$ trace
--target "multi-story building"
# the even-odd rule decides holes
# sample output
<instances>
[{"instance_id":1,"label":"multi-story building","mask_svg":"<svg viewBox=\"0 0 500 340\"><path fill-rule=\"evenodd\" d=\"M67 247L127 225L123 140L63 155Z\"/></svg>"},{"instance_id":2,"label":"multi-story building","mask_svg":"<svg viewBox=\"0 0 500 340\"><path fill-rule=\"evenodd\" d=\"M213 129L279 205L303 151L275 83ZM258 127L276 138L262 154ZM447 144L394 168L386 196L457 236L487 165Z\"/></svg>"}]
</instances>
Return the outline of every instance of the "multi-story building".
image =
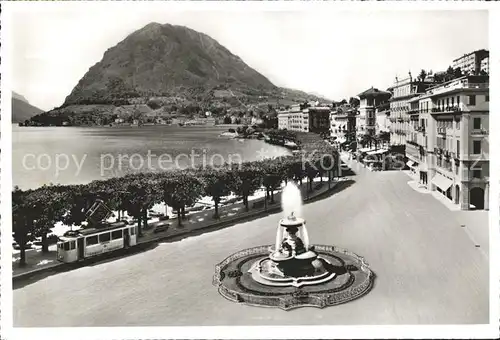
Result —
<instances>
[{"instance_id":1,"label":"multi-story building","mask_svg":"<svg viewBox=\"0 0 500 340\"><path fill-rule=\"evenodd\" d=\"M486 49L481 49L464 55L454 60L453 61L453 69L460 68L464 74L474 75L478 75L481 70L481 61L485 58L489 57L489 51L485 50Z\"/></svg>"},{"instance_id":2,"label":"multi-story building","mask_svg":"<svg viewBox=\"0 0 500 340\"><path fill-rule=\"evenodd\" d=\"M287 129L289 128L289 124L290 114L288 111L282 111L277 114L278 119L278 129L283 130L283 129Z\"/></svg>"},{"instance_id":3,"label":"multi-story building","mask_svg":"<svg viewBox=\"0 0 500 340\"><path fill-rule=\"evenodd\" d=\"M314 107L310 107L302 111L308 114L309 131L317 133L328 133L330 129L330 118L331 108L326 106L316 106Z\"/></svg>"},{"instance_id":4,"label":"multi-story building","mask_svg":"<svg viewBox=\"0 0 500 340\"><path fill-rule=\"evenodd\" d=\"M331 133L331 137L336 137L336 141L341 144L349 144L354 142L354 146L356 143L356 127L357 109L353 107L348 104L345 104L336 108L330 115Z\"/></svg>"},{"instance_id":5,"label":"multi-story building","mask_svg":"<svg viewBox=\"0 0 500 340\"><path fill-rule=\"evenodd\" d=\"M437 191L459 206L463 210L489 208L489 146L488 142L489 128L489 78L485 76L465 76L428 89L426 93L411 100L411 122L413 131L409 133L406 153L409 160L408 164L416 169L419 173L420 181L426 185L432 191Z\"/></svg>"},{"instance_id":6,"label":"multi-story building","mask_svg":"<svg viewBox=\"0 0 500 340\"><path fill-rule=\"evenodd\" d=\"M489 75L489 57L485 57L485 58L481 60L480 70L484 72Z\"/></svg>"},{"instance_id":7,"label":"multi-story building","mask_svg":"<svg viewBox=\"0 0 500 340\"><path fill-rule=\"evenodd\" d=\"M293 105L289 110L278 112L278 128L301 132L305 132L328 133L330 129L330 117L331 107L304 107L305 105Z\"/></svg>"},{"instance_id":8,"label":"multi-story building","mask_svg":"<svg viewBox=\"0 0 500 340\"><path fill-rule=\"evenodd\" d=\"M357 118L358 135L364 135L375 136L376 132L376 114L377 108L387 103L391 96L390 92L381 91L372 87L358 95L359 99L360 99L359 114Z\"/></svg>"},{"instance_id":9,"label":"multi-story building","mask_svg":"<svg viewBox=\"0 0 500 340\"><path fill-rule=\"evenodd\" d=\"M390 116L390 105L389 101L388 101L380 105L375 108L375 115L376 119L375 126L375 133L377 138L381 138L386 140L383 142L389 144L389 138L386 139L385 138L386 136L389 137L391 123L389 118Z\"/></svg>"},{"instance_id":10,"label":"multi-story building","mask_svg":"<svg viewBox=\"0 0 500 340\"><path fill-rule=\"evenodd\" d=\"M410 117L408 113L410 109L409 101L412 99L425 92L425 90L433 84L431 81L422 81L412 78L411 73L410 73L408 78L399 80L397 77L394 84L390 89L393 94L390 100L390 120L391 124L390 139L390 145L406 145L406 137L410 129Z\"/></svg>"}]
</instances>

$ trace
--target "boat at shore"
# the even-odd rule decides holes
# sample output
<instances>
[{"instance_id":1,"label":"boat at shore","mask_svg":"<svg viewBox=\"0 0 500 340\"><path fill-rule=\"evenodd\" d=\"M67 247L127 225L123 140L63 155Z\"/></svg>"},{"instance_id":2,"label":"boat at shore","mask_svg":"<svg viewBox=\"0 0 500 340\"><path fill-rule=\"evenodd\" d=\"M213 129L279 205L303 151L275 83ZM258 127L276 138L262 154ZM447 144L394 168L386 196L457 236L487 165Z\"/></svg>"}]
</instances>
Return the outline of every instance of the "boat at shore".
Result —
<instances>
[{"instance_id":1,"label":"boat at shore","mask_svg":"<svg viewBox=\"0 0 500 340\"><path fill-rule=\"evenodd\" d=\"M224 138L233 139L237 137L238 137L238 133L236 132L224 131L226 132L222 132L219 136L220 138Z\"/></svg>"}]
</instances>

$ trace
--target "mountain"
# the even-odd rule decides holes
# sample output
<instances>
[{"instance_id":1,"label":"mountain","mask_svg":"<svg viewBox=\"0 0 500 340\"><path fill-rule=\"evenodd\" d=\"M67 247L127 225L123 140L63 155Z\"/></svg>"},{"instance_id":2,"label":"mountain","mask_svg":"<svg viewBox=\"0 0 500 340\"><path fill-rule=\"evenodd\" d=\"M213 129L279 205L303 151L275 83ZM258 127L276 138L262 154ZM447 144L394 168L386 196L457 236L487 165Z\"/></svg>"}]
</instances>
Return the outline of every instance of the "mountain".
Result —
<instances>
[{"instance_id":1,"label":"mountain","mask_svg":"<svg viewBox=\"0 0 500 340\"><path fill-rule=\"evenodd\" d=\"M17 123L24 122L34 116L43 112L43 110L31 105L26 98L16 92L12 92L12 123Z\"/></svg>"},{"instance_id":2,"label":"mountain","mask_svg":"<svg viewBox=\"0 0 500 340\"><path fill-rule=\"evenodd\" d=\"M251 89L272 90L276 88L267 78L250 67L211 37L182 26L152 23L131 34L115 46L106 51L101 61L91 67L66 99L64 105L79 104L100 101L123 99L145 96L169 96L181 93L192 96L206 89L213 89L219 86L226 86L231 89L244 90Z\"/></svg>"},{"instance_id":3,"label":"mountain","mask_svg":"<svg viewBox=\"0 0 500 340\"><path fill-rule=\"evenodd\" d=\"M209 36L186 27L167 24L151 23L134 32L104 53L103 58L89 69L66 98L62 106L35 117L31 122L35 125L58 125L62 124L79 125L109 124L119 117L129 122L136 119L148 122L158 115L189 116L204 115L206 111L210 111L215 115L223 115L228 112L241 115L246 112L264 114L273 108L307 100L316 100L316 97L299 91L277 87L264 76Z\"/></svg>"}]
</instances>

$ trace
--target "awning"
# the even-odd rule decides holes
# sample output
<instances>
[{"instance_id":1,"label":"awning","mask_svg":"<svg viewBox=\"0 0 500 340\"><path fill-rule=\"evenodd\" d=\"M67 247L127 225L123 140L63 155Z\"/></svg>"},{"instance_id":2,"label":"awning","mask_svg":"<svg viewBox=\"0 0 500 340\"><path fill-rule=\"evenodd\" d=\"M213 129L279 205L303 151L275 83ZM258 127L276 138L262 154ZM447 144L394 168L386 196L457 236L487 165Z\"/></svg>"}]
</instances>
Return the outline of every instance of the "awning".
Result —
<instances>
[{"instance_id":1,"label":"awning","mask_svg":"<svg viewBox=\"0 0 500 340\"><path fill-rule=\"evenodd\" d=\"M372 155L381 154L388 152L388 150L386 149L377 149L379 150L374 150L367 153L368 155Z\"/></svg>"},{"instance_id":2,"label":"awning","mask_svg":"<svg viewBox=\"0 0 500 340\"><path fill-rule=\"evenodd\" d=\"M440 174L437 174L433 177L432 182L434 184L441 189L441 190L446 191L452 186L453 182L453 181L447 178Z\"/></svg>"},{"instance_id":3,"label":"awning","mask_svg":"<svg viewBox=\"0 0 500 340\"><path fill-rule=\"evenodd\" d=\"M374 149L370 148L360 148L359 151L363 153L367 153L371 151L374 151Z\"/></svg>"}]
</instances>

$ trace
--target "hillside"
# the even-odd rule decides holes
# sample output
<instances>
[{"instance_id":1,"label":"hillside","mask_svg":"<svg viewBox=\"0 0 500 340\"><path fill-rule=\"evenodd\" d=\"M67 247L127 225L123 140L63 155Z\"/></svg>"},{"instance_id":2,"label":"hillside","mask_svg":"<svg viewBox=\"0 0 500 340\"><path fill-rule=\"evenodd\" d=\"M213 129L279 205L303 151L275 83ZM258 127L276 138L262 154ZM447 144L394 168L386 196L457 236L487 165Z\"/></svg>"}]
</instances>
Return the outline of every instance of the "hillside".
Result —
<instances>
[{"instance_id":1,"label":"hillside","mask_svg":"<svg viewBox=\"0 0 500 340\"><path fill-rule=\"evenodd\" d=\"M104 54L102 60L90 68L66 98L62 106L34 119L40 123L58 124L65 120L74 125L89 125L112 121L117 117L129 120L133 117L141 119L152 111L159 115L164 113L183 116L201 114L208 110L217 115L222 115L231 110L242 112L259 112L270 108L306 100L316 100L317 97L298 91L276 87L263 75L249 66L239 57L207 35L182 26L166 24L151 23L129 35L115 46L108 49Z\"/></svg>"},{"instance_id":2,"label":"hillside","mask_svg":"<svg viewBox=\"0 0 500 340\"><path fill-rule=\"evenodd\" d=\"M44 111L32 105L21 95L12 91L12 123L19 123L29 119L38 114L42 113Z\"/></svg>"},{"instance_id":3,"label":"hillside","mask_svg":"<svg viewBox=\"0 0 500 340\"><path fill-rule=\"evenodd\" d=\"M232 89L244 89L272 90L276 87L265 77L250 67L215 40L204 34L185 27L152 23L126 37L123 41L106 51L101 61L92 66L65 100L65 105L86 103L98 100L121 99L144 96L171 96L181 93L189 97L205 94L206 88L214 88L218 85L227 85Z\"/></svg>"}]
</instances>

